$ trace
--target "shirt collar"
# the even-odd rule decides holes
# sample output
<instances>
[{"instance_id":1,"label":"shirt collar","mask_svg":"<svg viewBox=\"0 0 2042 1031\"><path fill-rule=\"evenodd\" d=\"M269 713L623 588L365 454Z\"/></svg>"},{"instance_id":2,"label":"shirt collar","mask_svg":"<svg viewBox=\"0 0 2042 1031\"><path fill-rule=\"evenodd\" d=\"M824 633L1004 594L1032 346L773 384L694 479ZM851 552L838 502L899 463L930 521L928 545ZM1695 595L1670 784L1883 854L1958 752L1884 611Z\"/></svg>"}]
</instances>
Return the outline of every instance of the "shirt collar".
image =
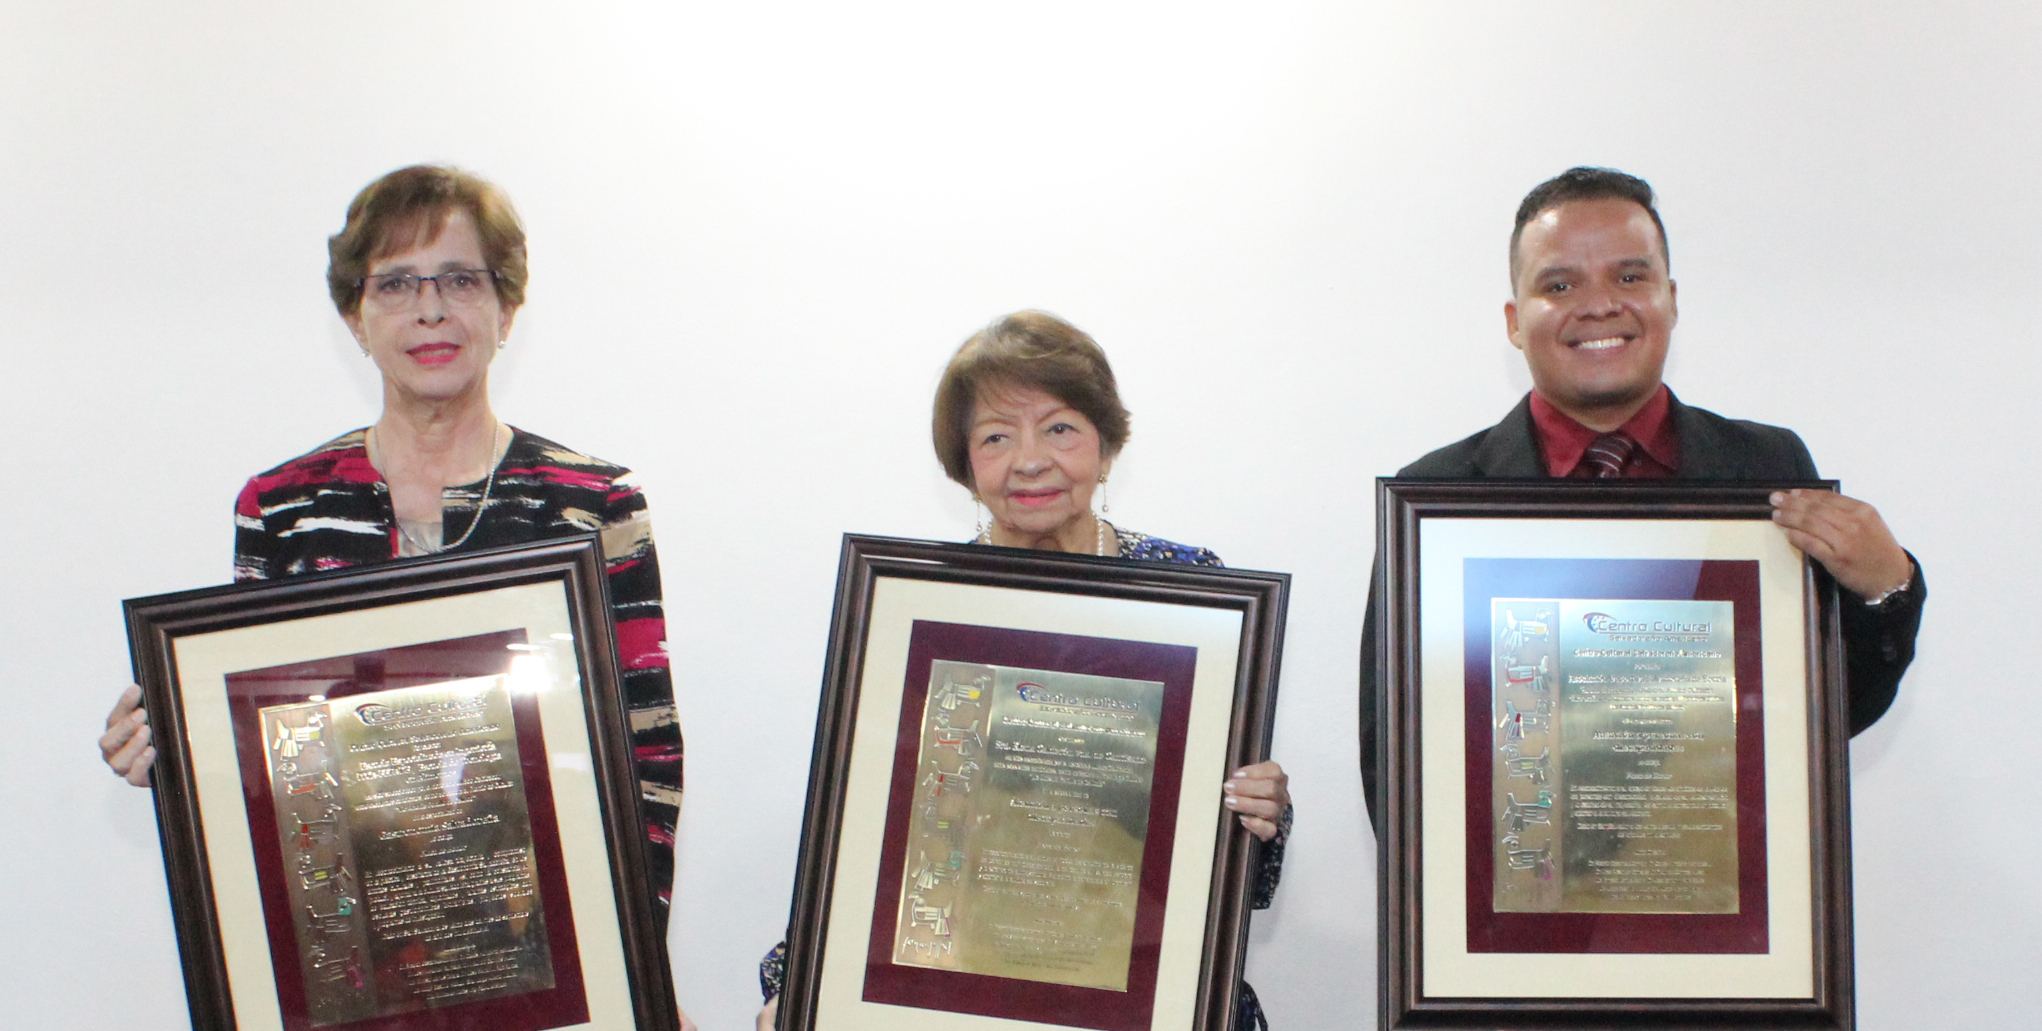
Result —
<instances>
[{"instance_id":1,"label":"shirt collar","mask_svg":"<svg viewBox=\"0 0 2042 1031\"><path fill-rule=\"evenodd\" d=\"M1601 433L1585 426L1563 412L1534 390L1530 396L1530 407L1541 455L1550 476L1565 477L1572 473L1587 448ZM1636 440L1650 458L1667 469L1677 471L1679 467L1679 444L1674 420L1670 416L1670 390L1662 383L1645 405L1618 429Z\"/></svg>"}]
</instances>

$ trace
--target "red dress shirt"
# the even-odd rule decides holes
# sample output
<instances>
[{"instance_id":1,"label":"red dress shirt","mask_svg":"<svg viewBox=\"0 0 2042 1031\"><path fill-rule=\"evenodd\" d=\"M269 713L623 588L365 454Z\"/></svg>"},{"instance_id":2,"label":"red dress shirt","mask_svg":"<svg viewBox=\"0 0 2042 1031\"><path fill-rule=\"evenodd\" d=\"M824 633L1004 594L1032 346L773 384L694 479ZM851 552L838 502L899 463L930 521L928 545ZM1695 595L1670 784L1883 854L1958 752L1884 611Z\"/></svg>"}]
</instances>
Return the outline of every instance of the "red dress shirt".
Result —
<instances>
[{"instance_id":1,"label":"red dress shirt","mask_svg":"<svg viewBox=\"0 0 2042 1031\"><path fill-rule=\"evenodd\" d=\"M1650 401L1618 429L1640 444L1623 468L1621 478L1670 478L1680 466L1679 440L1670 413L1670 390L1662 383ZM1559 479L1583 474L1580 469L1584 452L1602 433L1578 423L1533 390L1530 404L1538 446L1549 474Z\"/></svg>"}]
</instances>

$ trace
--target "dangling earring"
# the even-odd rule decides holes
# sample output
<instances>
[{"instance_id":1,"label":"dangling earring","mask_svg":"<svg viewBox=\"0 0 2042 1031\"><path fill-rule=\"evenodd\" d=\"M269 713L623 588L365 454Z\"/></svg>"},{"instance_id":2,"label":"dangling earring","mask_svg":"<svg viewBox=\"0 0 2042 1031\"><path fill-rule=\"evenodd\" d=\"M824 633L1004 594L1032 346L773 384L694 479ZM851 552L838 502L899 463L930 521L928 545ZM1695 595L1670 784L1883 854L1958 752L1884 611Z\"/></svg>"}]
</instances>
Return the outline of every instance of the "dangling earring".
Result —
<instances>
[{"instance_id":1,"label":"dangling earring","mask_svg":"<svg viewBox=\"0 0 2042 1031\"><path fill-rule=\"evenodd\" d=\"M1098 481L1099 511L1102 516L1110 513L1110 503L1107 490L1108 478L1106 474L1102 472Z\"/></svg>"},{"instance_id":2,"label":"dangling earring","mask_svg":"<svg viewBox=\"0 0 2042 1031\"><path fill-rule=\"evenodd\" d=\"M990 528L988 524L988 515L978 494L974 493L972 497L977 521L974 543L981 544L990 544Z\"/></svg>"}]
</instances>

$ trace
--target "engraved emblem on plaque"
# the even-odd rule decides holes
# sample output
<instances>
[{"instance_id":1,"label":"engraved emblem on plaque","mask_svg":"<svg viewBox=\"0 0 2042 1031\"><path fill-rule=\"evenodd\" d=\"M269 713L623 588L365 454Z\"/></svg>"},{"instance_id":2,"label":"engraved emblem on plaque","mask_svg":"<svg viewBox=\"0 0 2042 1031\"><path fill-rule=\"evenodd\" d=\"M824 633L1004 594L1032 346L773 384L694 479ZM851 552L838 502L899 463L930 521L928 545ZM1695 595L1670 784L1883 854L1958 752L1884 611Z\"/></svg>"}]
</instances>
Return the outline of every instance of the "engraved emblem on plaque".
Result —
<instances>
[{"instance_id":1,"label":"engraved emblem on plaque","mask_svg":"<svg viewBox=\"0 0 2042 1031\"><path fill-rule=\"evenodd\" d=\"M961 757L971 755L974 746L982 746L983 742L976 730L969 726L962 728L939 727L935 729L935 747L952 749Z\"/></svg>"},{"instance_id":2,"label":"engraved emblem on plaque","mask_svg":"<svg viewBox=\"0 0 2042 1031\"><path fill-rule=\"evenodd\" d=\"M950 924L951 906L947 905L939 907L926 904L919 895L911 895L911 926L928 926L932 933L940 937L950 937Z\"/></svg>"},{"instance_id":3,"label":"engraved emblem on plaque","mask_svg":"<svg viewBox=\"0 0 2042 1031\"><path fill-rule=\"evenodd\" d=\"M1505 611L1504 626L1498 638L1499 648L1509 651L1521 650L1528 642L1548 640L1550 636L1550 612L1541 612L1538 619L1519 620L1514 613Z\"/></svg>"},{"instance_id":4,"label":"engraved emblem on plaque","mask_svg":"<svg viewBox=\"0 0 2042 1031\"><path fill-rule=\"evenodd\" d=\"M1513 702L1506 702L1505 713L1498 721L1497 726L1505 731L1505 741L1522 741L1527 731L1544 729L1550 717L1550 701L1542 698L1534 708L1528 711L1520 711Z\"/></svg>"},{"instance_id":5,"label":"engraved emblem on plaque","mask_svg":"<svg viewBox=\"0 0 2042 1031\"><path fill-rule=\"evenodd\" d=\"M345 855L337 854L329 865L314 868L314 853L308 851L299 853L297 866L308 891L314 885L339 888L343 880L350 876L345 865Z\"/></svg>"},{"instance_id":6,"label":"engraved emblem on plaque","mask_svg":"<svg viewBox=\"0 0 2042 1031\"><path fill-rule=\"evenodd\" d=\"M935 693L941 709L947 712L953 711L963 704L979 702L991 678L981 675L964 684L946 678L942 687Z\"/></svg>"},{"instance_id":7,"label":"engraved emblem on plaque","mask_svg":"<svg viewBox=\"0 0 2042 1031\"><path fill-rule=\"evenodd\" d=\"M954 871L951 868L931 865L924 854L920 865L913 875L913 882L916 888L924 892L932 890L953 875Z\"/></svg>"},{"instance_id":8,"label":"engraved emblem on plaque","mask_svg":"<svg viewBox=\"0 0 2042 1031\"><path fill-rule=\"evenodd\" d=\"M1539 879L1550 880L1552 876L1552 868L1550 858L1550 845L1543 845L1535 849L1518 847L1520 842L1516 836L1510 836L1503 839L1506 852L1508 869L1526 871L1535 870Z\"/></svg>"},{"instance_id":9,"label":"engraved emblem on plaque","mask_svg":"<svg viewBox=\"0 0 2042 1031\"><path fill-rule=\"evenodd\" d=\"M1548 792L1541 791L1533 802L1519 802L1513 794L1506 793L1507 802L1502 815L1502 820L1512 833L1522 833L1528 824L1550 824L1552 808L1552 798Z\"/></svg>"},{"instance_id":10,"label":"engraved emblem on plaque","mask_svg":"<svg viewBox=\"0 0 2042 1031\"><path fill-rule=\"evenodd\" d=\"M278 720L276 737L271 741L271 749L284 759L292 759L298 756L308 744L319 741L327 718L323 711L313 711L302 726L289 726Z\"/></svg>"},{"instance_id":11,"label":"engraved emblem on plaque","mask_svg":"<svg viewBox=\"0 0 2042 1031\"><path fill-rule=\"evenodd\" d=\"M292 776L286 776L284 782L287 794L293 796L309 795L313 798L324 801L331 801L335 797L333 791L339 787L339 783L330 772L322 770L315 773ZM292 763L284 763L284 767L294 767Z\"/></svg>"},{"instance_id":12,"label":"engraved emblem on plaque","mask_svg":"<svg viewBox=\"0 0 2042 1031\"><path fill-rule=\"evenodd\" d=\"M954 948L954 942L948 939L939 942L923 941L912 937L902 940L900 951L904 953L912 949L920 959L927 961L951 954Z\"/></svg>"},{"instance_id":13,"label":"engraved emblem on plaque","mask_svg":"<svg viewBox=\"0 0 2042 1031\"><path fill-rule=\"evenodd\" d=\"M1539 755L1530 757L1517 755L1517 746L1507 746L1505 764L1508 778L1530 778L1535 785L1543 786L1547 783L1550 772L1550 748L1541 751Z\"/></svg>"},{"instance_id":14,"label":"engraved emblem on plaque","mask_svg":"<svg viewBox=\"0 0 2042 1031\"><path fill-rule=\"evenodd\" d=\"M305 906L307 926L321 935L329 938L351 933L356 928L356 923L352 918L354 900L348 898L341 900L348 904L339 912L328 914L317 913L311 905Z\"/></svg>"},{"instance_id":15,"label":"engraved emblem on plaque","mask_svg":"<svg viewBox=\"0 0 2042 1031\"><path fill-rule=\"evenodd\" d=\"M323 946L314 946L311 965L320 980L330 982L344 982L358 989L365 986L358 948L352 946L344 957L327 957Z\"/></svg>"},{"instance_id":16,"label":"engraved emblem on plaque","mask_svg":"<svg viewBox=\"0 0 2042 1031\"><path fill-rule=\"evenodd\" d=\"M304 817L295 817L297 842L300 849L309 851L319 843L337 840L338 834L338 820L334 817L308 819Z\"/></svg>"},{"instance_id":17,"label":"engraved emblem on plaque","mask_svg":"<svg viewBox=\"0 0 2042 1031\"><path fill-rule=\"evenodd\" d=\"M935 800L956 790L968 793L971 789L970 771L966 770L947 772L938 770L930 772L921 783L929 788L928 799Z\"/></svg>"}]
</instances>

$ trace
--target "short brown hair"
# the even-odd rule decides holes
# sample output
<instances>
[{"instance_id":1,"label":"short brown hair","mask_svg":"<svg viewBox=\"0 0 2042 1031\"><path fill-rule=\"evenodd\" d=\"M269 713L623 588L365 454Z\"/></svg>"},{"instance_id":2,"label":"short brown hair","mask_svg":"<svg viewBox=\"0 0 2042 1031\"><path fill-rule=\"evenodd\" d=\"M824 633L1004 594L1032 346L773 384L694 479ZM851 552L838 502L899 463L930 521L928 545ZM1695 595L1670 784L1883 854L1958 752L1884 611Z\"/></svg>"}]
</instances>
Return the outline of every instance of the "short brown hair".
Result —
<instances>
[{"instance_id":1,"label":"short brown hair","mask_svg":"<svg viewBox=\"0 0 2042 1031\"><path fill-rule=\"evenodd\" d=\"M1576 166L1542 183L1524 197L1517 210L1510 240L1509 267L1513 292L1516 288L1520 265L1518 246L1524 227L1545 211L1571 201L1605 199L1626 200L1641 206L1651 218L1659 234L1662 259L1670 267L1670 250L1663 221L1656 209L1654 189L1643 179L1611 168Z\"/></svg>"},{"instance_id":2,"label":"short brown hair","mask_svg":"<svg viewBox=\"0 0 2042 1031\"><path fill-rule=\"evenodd\" d=\"M417 165L390 172L367 186L350 202L343 230L329 238L328 286L331 297L343 317L357 315L369 266L375 258L436 241L454 209L466 210L476 224L486 263L494 273L498 300L509 309L523 304L528 273L525 232L506 194L494 184L471 173L447 166Z\"/></svg>"},{"instance_id":3,"label":"short brown hair","mask_svg":"<svg viewBox=\"0 0 2042 1031\"><path fill-rule=\"evenodd\" d=\"M981 391L1007 385L1043 390L1087 417L1099 430L1103 458L1114 458L1129 437L1129 414L1119 399L1115 378L1103 351L1090 336L1054 314L1030 309L1001 317L969 338L952 357L937 387L931 431L937 456L949 478L969 489L975 489L969 457L970 422Z\"/></svg>"}]
</instances>

